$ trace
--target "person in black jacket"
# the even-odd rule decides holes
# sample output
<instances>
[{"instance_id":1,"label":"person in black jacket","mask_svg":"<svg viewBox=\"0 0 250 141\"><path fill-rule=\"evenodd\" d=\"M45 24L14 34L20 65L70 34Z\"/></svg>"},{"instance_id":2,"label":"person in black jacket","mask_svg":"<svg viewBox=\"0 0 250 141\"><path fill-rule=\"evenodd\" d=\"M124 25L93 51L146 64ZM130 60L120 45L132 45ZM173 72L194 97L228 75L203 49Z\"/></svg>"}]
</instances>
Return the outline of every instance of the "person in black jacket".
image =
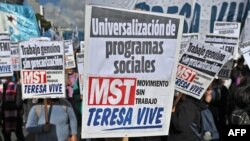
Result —
<instances>
[{"instance_id":1,"label":"person in black jacket","mask_svg":"<svg viewBox=\"0 0 250 141\"><path fill-rule=\"evenodd\" d=\"M215 124L220 134L220 135L224 135L225 131L226 133L225 127L227 123L226 112L227 102L227 98L229 94L229 92L226 86L224 86L224 81L221 79L214 79L212 83L213 92L212 93L212 100L210 104L209 103L209 108L212 113L214 118ZM222 141L224 140L224 136L220 136L220 141Z\"/></svg>"},{"instance_id":2,"label":"person in black jacket","mask_svg":"<svg viewBox=\"0 0 250 141\"><path fill-rule=\"evenodd\" d=\"M196 141L200 140L198 138L192 130L191 128L191 124L194 123L199 127L201 127L201 116L200 111L208 107L206 103L210 103L212 99L212 92L210 87L206 92L202 98L202 100L196 99L190 96L186 95L182 95L181 99L177 106L173 108L173 111L171 116L170 131L168 138L168 141Z\"/></svg>"},{"instance_id":3,"label":"person in black jacket","mask_svg":"<svg viewBox=\"0 0 250 141\"><path fill-rule=\"evenodd\" d=\"M5 77L6 81L3 85L3 90L2 97L3 103L1 109L2 107L3 132L5 141L11 141L11 132L15 131L17 137L19 141L25 141L22 129L22 115L21 110L22 110L20 105L18 101L17 103L17 95L19 95L21 85L18 85L16 81L17 80L10 77Z\"/></svg>"},{"instance_id":4,"label":"person in black jacket","mask_svg":"<svg viewBox=\"0 0 250 141\"><path fill-rule=\"evenodd\" d=\"M229 117L229 124L236 125L250 125L250 86L249 84L245 86L237 87L236 89L232 95L233 98L235 102L234 110L233 108L231 115Z\"/></svg>"}]
</instances>

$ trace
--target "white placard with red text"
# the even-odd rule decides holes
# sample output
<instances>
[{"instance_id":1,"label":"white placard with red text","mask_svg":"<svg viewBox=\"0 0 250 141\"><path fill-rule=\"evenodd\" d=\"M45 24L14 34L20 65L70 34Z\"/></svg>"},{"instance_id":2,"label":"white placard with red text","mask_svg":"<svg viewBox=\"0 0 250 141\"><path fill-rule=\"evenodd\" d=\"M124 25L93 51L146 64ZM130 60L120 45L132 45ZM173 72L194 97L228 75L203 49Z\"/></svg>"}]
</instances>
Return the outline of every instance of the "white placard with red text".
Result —
<instances>
[{"instance_id":1,"label":"white placard with red text","mask_svg":"<svg viewBox=\"0 0 250 141\"><path fill-rule=\"evenodd\" d=\"M85 32L85 44L84 55L85 59L84 66L84 85L83 108L82 131L82 138L89 138L124 137L147 136L168 135L174 91L175 73L178 60L183 23L183 17L175 16L165 14L151 13L140 11L134 11L87 6L86 9Z\"/></svg>"},{"instance_id":2,"label":"white placard with red text","mask_svg":"<svg viewBox=\"0 0 250 141\"><path fill-rule=\"evenodd\" d=\"M228 60L231 55L227 52L216 47L202 43L201 43L196 40L191 40L189 44L188 43L186 49L184 52L179 62L177 70L175 85L176 90L183 93L191 96L198 99L202 99L201 98L216 75L221 69L223 66Z\"/></svg>"},{"instance_id":3,"label":"white placard with red text","mask_svg":"<svg viewBox=\"0 0 250 141\"><path fill-rule=\"evenodd\" d=\"M11 54L10 58L11 56L11 62L13 70L14 71L20 71L20 62L19 51L19 47L18 43L11 43L10 46Z\"/></svg>"},{"instance_id":4,"label":"white placard with red text","mask_svg":"<svg viewBox=\"0 0 250 141\"><path fill-rule=\"evenodd\" d=\"M37 98L65 98L65 79L64 56L64 49L63 42L59 41L25 41L19 43L20 54L21 72L22 94L22 99Z\"/></svg>"}]
</instances>

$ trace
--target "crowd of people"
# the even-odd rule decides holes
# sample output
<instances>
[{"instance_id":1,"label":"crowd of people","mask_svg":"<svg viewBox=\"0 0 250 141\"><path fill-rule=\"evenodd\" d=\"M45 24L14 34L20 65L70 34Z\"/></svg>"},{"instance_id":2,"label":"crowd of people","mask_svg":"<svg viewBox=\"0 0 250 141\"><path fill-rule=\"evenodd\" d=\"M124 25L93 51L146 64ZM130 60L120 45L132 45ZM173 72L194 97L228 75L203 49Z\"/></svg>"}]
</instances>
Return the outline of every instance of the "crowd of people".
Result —
<instances>
[{"instance_id":1,"label":"crowd of people","mask_svg":"<svg viewBox=\"0 0 250 141\"><path fill-rule=\"evenodd\" d=\"M67 99L28 99L22 100L22 93L21 89L20 76L16 71L12 77L2 77L0 82L1 84L0 90L1 108L1 124L3 131L4 141L11 141L11 133L15 132L18 141L26 141L23 132L23 128L28 131L29 134L34 141L46 141L50 140L57 141L75 141L80 140L81 118L81 104L82 96L80 95L78 74L76 69L69 69L65 71L67 76L66 85L67 85L66 89ZM229 87L224 85L224 80L218 78L213 81L203 96L200 100L184 94L179 94L180 101L174 106L172 111L170 131L168 136L159 138L157 137L147 138L147 140L178 141L184 141L182 140L193 141L199 140L195 133L191 129L190 125L195 122L199 127L201 123L201 118L200 111L207 108L211 111L215 125L220 135L220 141L223 141L224 127L227 125L246 125L250 124L250 72L248 66L244 64L244 58L240 57L236 62L231 74L231 84ZM130 138L132 140L146 140L146 138Z\"/></svg>"},{"instance_id":2,"label":"crowd of people","mask_svg":"<svg viewBox=\"0 0 250 141\"><path fill-rule=\"evenodd\" d=\"M53 99L28 99L22 100L22 92L21 87L20 76L19 72L15 72L13 76L9 77L2 77L0 83L0 94L1 106L0 110L1 125L4 141L11 141L11 133L14 132L18 141L25 141L27 137L24 137L24 130L28 132L29 140L36 141L75 141L80 140L81 116L81 98L79 89L79 85L78 74L76 69L69 69L66 71L68 76L66 82L66 99L60 99L57 98Z\"/></svg>"},{"instance_id":3,"label":"crowd of people","mask_svg":"<svg viewBox=\"0 0 250 141\"><path fill-rule=\"evenodd\" d=\"M184 138L187 141L194 141L199 140L196 135L191 129L190 125L195 122L199 126L201 126L201 115L200 113L201 109L207 108L211 111L213 120L216 127L220 136L219 141L224 141L227 134L225 130L227 125L250 125L250 119L249 121L250 113L250 71L248 67L245 63L243 56L235 62L235 67L232 69L229 88L225 85L227 80L220 79L218 78L214 80L201 99L199 100L187 95L183 95L177 105L173 109L171 120L170 132L168 137L168 141L183 141Z\"/></svg>"}]
</instances>

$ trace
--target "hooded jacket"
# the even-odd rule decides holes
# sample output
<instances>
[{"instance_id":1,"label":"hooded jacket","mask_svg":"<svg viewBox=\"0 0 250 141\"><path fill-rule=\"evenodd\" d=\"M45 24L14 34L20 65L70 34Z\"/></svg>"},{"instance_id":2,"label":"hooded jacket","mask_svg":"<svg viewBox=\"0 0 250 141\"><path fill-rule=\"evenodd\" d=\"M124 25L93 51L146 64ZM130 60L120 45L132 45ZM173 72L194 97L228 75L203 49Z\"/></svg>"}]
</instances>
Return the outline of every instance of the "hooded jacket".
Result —
<instances>
[{"instance_id":1,"label":"hooded jacket","mask_svg":"<svg viewBox=\"0 0 250 141\"><path fill-rule=\"evenodd\" d=\"M198 139L194 132L192 131L191 126L191 125L193 122L197 124L198 127L202 126L201 125L201 116L200 111L208 107L207 106L207 105L199 100L197 99L195 99L189 96L186 96L186 99L182 101L179 102L174 113L173 111L171 117L170 133L168 139L168 141L198 141Z\"/></svg>"}]
</instances>

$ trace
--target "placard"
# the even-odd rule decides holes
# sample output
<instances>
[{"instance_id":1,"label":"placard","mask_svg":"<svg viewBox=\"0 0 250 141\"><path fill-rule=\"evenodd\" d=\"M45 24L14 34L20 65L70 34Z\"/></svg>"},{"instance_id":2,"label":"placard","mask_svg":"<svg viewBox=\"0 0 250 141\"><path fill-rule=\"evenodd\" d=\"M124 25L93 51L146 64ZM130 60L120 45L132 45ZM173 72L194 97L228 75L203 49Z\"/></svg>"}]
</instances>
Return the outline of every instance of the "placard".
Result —
<instances>
[{"instance_id":1,"label":"placard","mask_svg":"<svg viewBox=\"0 0 250 141\"><path fill-rule=\"evenodd\" d=\"M52 41L27 41L19 43L21 67L21 72L22 94L22 99L35 98L65 98L66 94L65 89L65 78L64 55L64 49L63 42Z\"/></svg>"},{"instance_id":2,"label":"placard","mask_svg":"<svg viewBox=\"0 0 250 141\"><path fill-rule=\"evenodd\" d=\"M183 23L183 18L175 15L143 12L144 11L133 11L100 7L86 6L85 33L85 46L84 55L85 59L84 66L84 85L83 108L82 131L82 138L89 138L124 137L168 135L174 92L174 84L176 68L178 60Z\"/></svg>"}]
</instances>

